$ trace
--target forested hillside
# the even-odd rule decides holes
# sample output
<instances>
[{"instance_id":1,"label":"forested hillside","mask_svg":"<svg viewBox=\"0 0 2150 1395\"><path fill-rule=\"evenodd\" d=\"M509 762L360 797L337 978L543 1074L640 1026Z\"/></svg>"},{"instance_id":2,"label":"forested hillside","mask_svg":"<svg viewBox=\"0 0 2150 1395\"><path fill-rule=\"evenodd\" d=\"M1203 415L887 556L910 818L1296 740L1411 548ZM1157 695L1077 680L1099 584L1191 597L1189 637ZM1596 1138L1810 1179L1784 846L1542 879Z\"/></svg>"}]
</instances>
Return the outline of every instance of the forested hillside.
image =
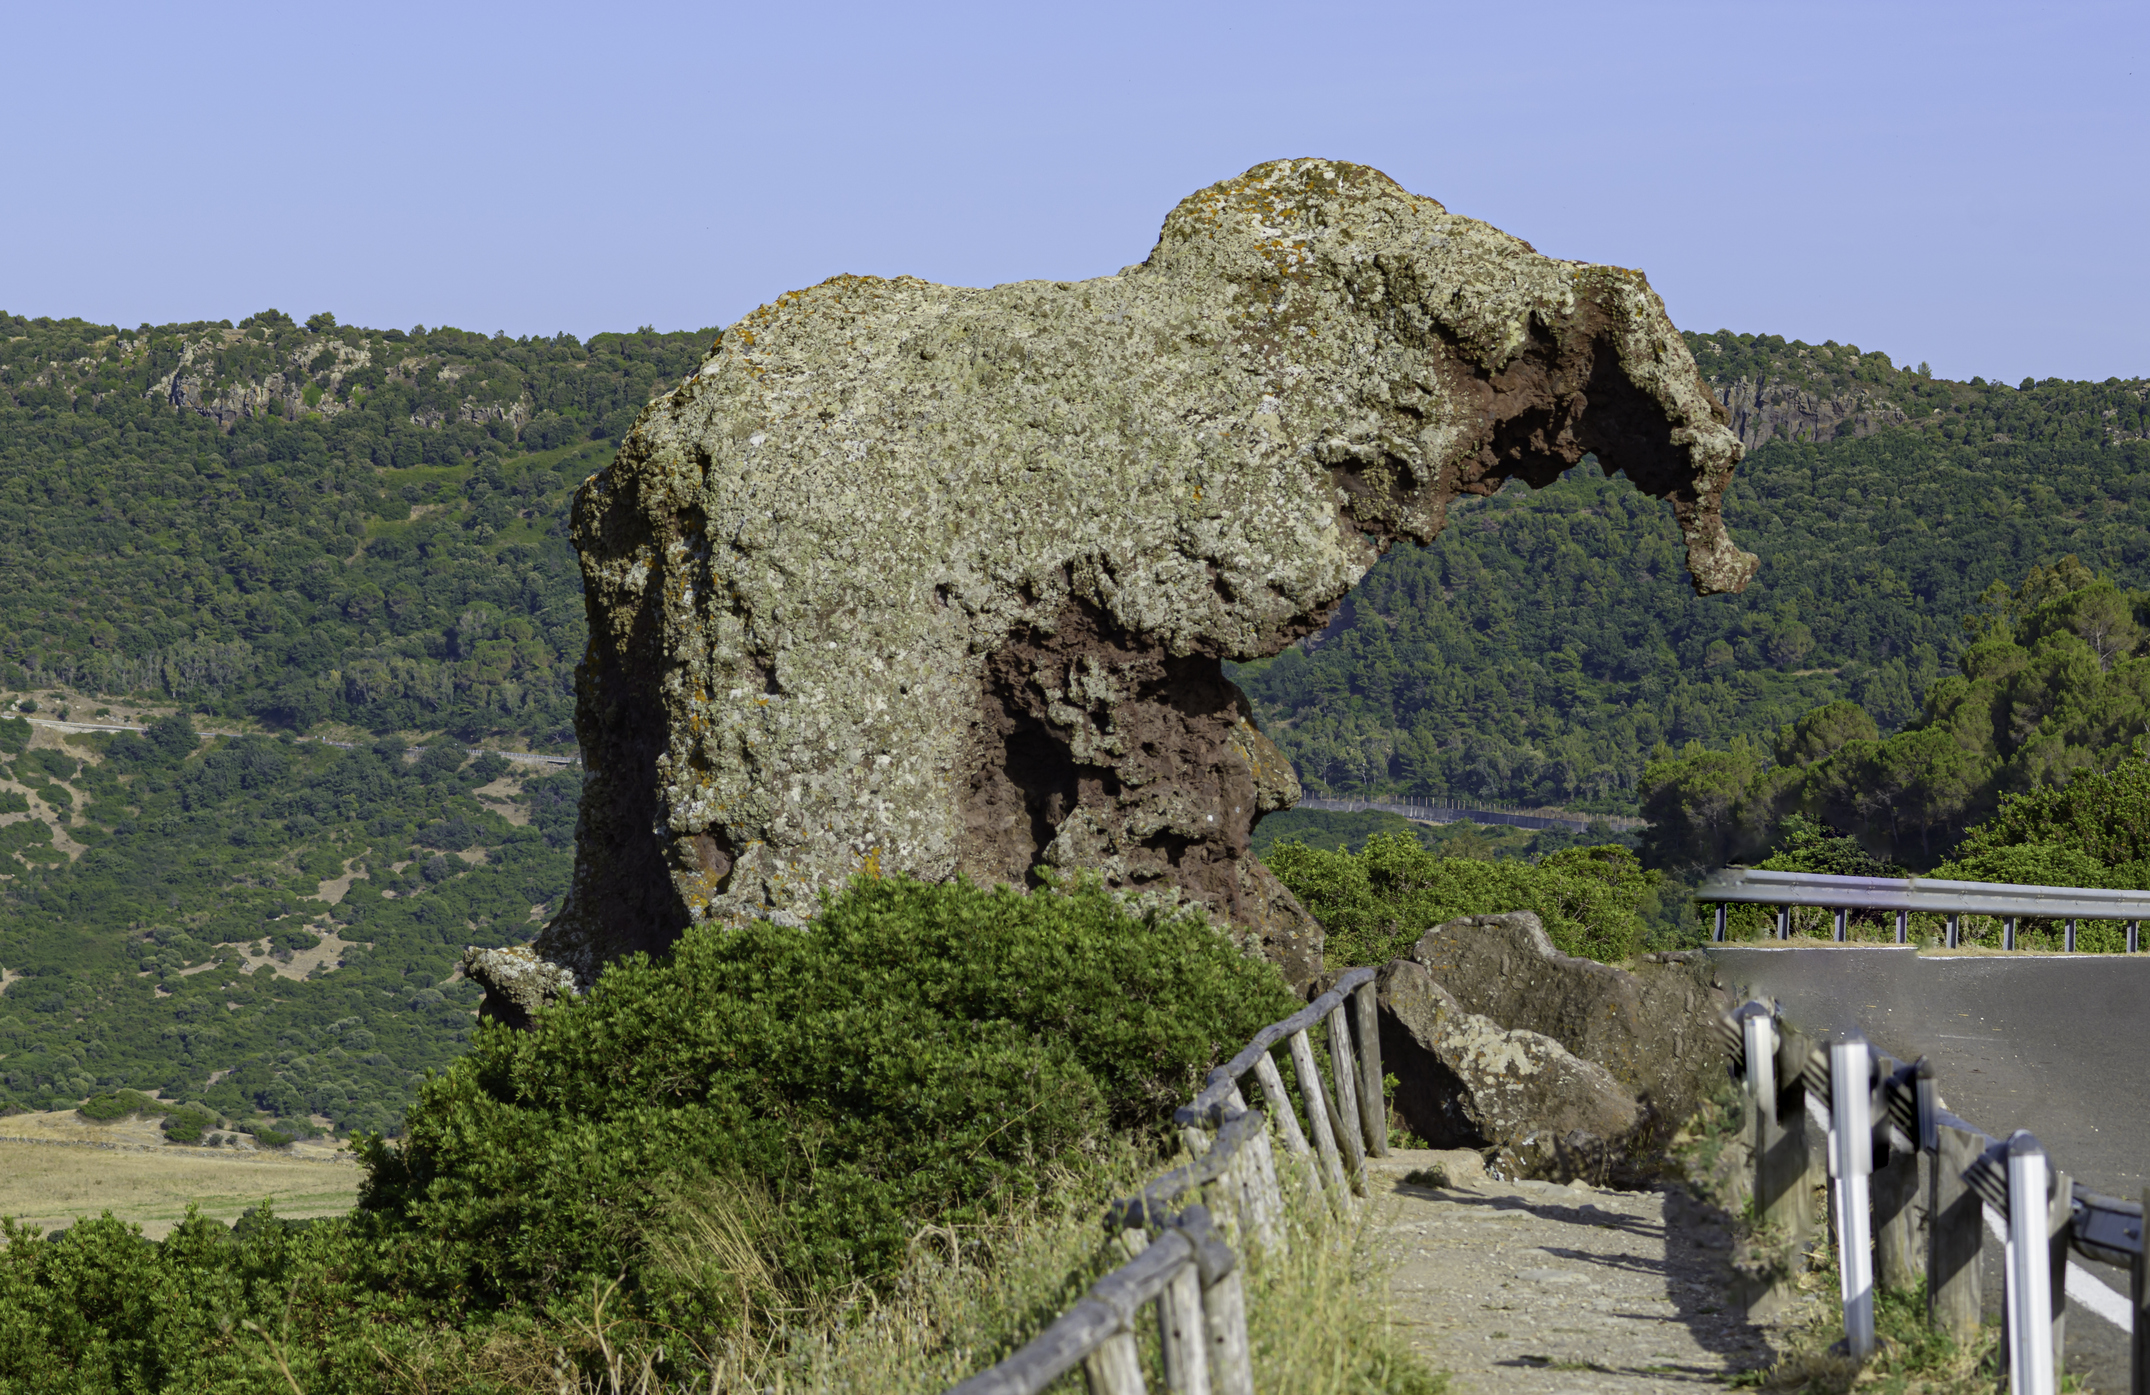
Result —
<instances>
[{"instance_id":1,"label":"forested hillside","mask_svg":"<svg viewBox=\"0 0 2150 1395\"><path fill-rule=\"evenodd\" d=\"M284 737L247 736L203 742L181 713L153 722L149 731L59 738L20 719L0 721L0 805L17 813L0 828L0 846L17 866L0 902L0 959L11 981L0 1001L0 1099L19 1107L64 1107L102 1088L162 1089L169 1099L200 1099L236 1120L264 1113L300 1130L315 1115L341 1130L393 1128L426 1068L443 1066L466 1045L478 991L450 976L465 945L521 942L552 912L569 879L579 776L467 753L453 740L410 749L397 737L352 750Z\"/></svg>"},{"instance_id":2,"label":"forested hillside","mask_svg":"<svg viewBox=\"0 0 2150 1395\"><path fill-rule=\"evenodd\" d=\"M1515 485L1492 499L1459 501L1434 545L1391 552L1354 591L1328 630L1238 676L1311 791L1494 798L1607 812L1634 811L1645 766L1660 743L1725 749L1738 737L1766 748L1779 728L1832 699L1855 700L1886 733L1912 719L1928 686L1950 671L1982 592L2068 554L2130 586L2150 583L2150 441L2145 440L2146 381L1954 383L1892 366L1885 355L1722 332L1688 340L1751 447L1725 503L1735 539L1762 557L1761 571L1743 596L1699 599L1689 590L1670 509L1586 464L1543 492Z\"/></svg>"},{"instance_id":3,"label":"forested hillside","mask_svg":"<svg viewBox=\"0 0 2150 1395\"><path fill-rule=\"evenodd\" d=\"M162 718L151 737L71 736L17 722L0 727L0 895L0 1105L46 1107L119 1085L207 1101L228 1116L322 1117L341 1129L394 1127L422 1071L462 1051L477 993L451 976L462 946L526 940L568 884L579 778L464 754L463 743L572 752L573 669L585 642L579 576L564 528L571 489L599 467L648 398L692 371L715 332L510 339L445 329L360 330L266 311L235 325L102 326L0 315L0 687L43 696L43 714L91 718L115 705ZM261 732L196 742L184 720ZM352 751L287 737L309 730L357 742Z\"/></svg>"},{"instance_id":4,"label":"forested hillside","mask_svg":"<svg viewBox=\"0 0 2150 1395\"><path fill-rule=\"evenodd\" d=\"M653 391L691 373L716 332L510 339L449 329L363 330L267 312L230 324L118 327L0 315L0 681L12 687L160 694L198 709L302 729L327 720L373 729L433 729L572 750L572 669L584 647L579 581L562 514L571 488L600 466Z\"/></svg>"}]
</instances>

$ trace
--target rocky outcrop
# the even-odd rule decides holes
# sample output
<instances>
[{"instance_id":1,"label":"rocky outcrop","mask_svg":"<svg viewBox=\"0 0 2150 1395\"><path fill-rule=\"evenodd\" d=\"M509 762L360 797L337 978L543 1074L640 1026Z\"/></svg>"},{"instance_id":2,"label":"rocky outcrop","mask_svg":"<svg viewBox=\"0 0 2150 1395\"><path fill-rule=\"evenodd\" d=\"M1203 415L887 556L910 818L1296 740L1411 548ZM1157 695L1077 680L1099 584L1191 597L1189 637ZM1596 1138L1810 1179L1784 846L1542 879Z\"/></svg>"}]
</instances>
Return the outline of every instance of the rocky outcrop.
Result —
<instances>
[{"instance_id":1,"label":"rocky outcrop","mask_svg":"<svg viewBox=\"0 0 2150 1395\"><path fill-rule=\"evenodd\" d=\"M479 1010L484 1017L516 1027L527 1027L534 1014L555 1001L574 994L577 986L571 973L543 960L525 946L498 948L467 947L461 962L462 974L487 990Z\"/></svg>"},{"instance_id":2,"label":"rocky outcrop","mask_svg":"<svg viewBox=\"0 0 2150 1395\"><path fill-rule=\"evenodd\" d=\"M1864 437L1886 427L1905 424L1907 413L1878 395L1861 390L1828 393L1780 380L1736 379L1711 381L1728 410L1730 426L1748 452L1773 439L1824 441L1847 435Z\"/></svg>"},{"instance_id":3,"label":"rocky outcrop","mask_svg":"<svg viewBox=\"0 0 2150 1395\"><path fill-rule=\"evenodd\" d=\"M347 409L351 379L375 364L372 351L329 336L311 336L283 353L279 367L258 375L217 382L218 351L246 341L246 332L229 328L184 344L178 365L150 388L149 397L214 420L227 433L244 420L274 416L292 420L309 411L330 418ZM455 421L485 426L500 421L517 432L535 416L534 402L518 383L513 392L502 391L497 379L480 382L450 410L423 407L409 417L415 425L431 428ZM469 364L440 364L421 354L381 365L387 382L409 384L430 370L449 385L473 372Z\"/></svg>"},{"instance_id":4,"label":"rocky outcrop","mask_svg":"<svg viewBox=\"0 0 2150 1395\"><path fill-rule=\"evenodd\" d=\"M847 276L777 298L728 330L694 377L653 405L575 505L590 630L576 719L587 769L573 893L538 948L584 980L615 955L663 948L692 921L796 920L855 873L1024 883L1067 870L1206 907L1305 981L1320 964L1320 929L1247 850L1254 820L1293 801L1297 781L1221 671L1313 632L1386 546L1439 534L1449 500L1519 479L1544 486L1589 452L1674 508L1698 590L1738 590L1755 566L1726 536L1718 505L1742 450L1641 273L1555 259L1357 165L1292 159L1197 192L1172 211L1148 260L1104 278L975 289Z\"/></svg>"},{"instance_id":5,"label":"rocky outcrop","mask_svg":"<svg viewBox=\"0 0 2150 1395\"><path fill-rule=\"evenodd\" d=\"M1558 1179L1627 1177L1629 1150L1647 1114L1638 1097L1602 1065L1578 1057L1553 1038L1527 1029L1508 1029L1486 1016L1466 1011L1422 965L1407 959L1387 964L1378 977L1384 1067L1399 1078L1394 1107L1401 1121L1432 1148L1490 1148L1504 1174Z\"/></svg>"},{"instance_id":6,"label":"rocky outcrop","mask_svg":"<svg viewBox=\"0 0 2150 1395\"><path fill-rule=\"evenodd\" d=\"M1716 1023L1727 1005L1715 985L1714 971L1703 956L1658 956L1627 970L1563 954L1554 947L1535 914L1523 913L1459 918L1440 925L1421 938L1409 955L1465 1009L1506 1027L1544 1034L1577 1056L1600 1065L1647 1106L1665 1137L1699 1105L1723 1074L1724 1061Z\"/></svg>"}]
</instances>

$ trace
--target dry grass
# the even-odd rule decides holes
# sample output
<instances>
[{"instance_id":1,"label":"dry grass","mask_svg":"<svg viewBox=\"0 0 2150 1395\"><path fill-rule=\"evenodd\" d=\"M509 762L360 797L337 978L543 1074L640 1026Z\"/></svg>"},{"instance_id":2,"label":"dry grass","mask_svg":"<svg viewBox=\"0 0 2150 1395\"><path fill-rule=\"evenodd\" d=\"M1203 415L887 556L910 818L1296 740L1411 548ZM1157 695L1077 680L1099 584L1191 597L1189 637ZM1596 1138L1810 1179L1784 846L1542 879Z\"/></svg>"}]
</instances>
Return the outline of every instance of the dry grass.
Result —
<instances>
[{"instance_id":1,"label":"dry grass","mask_svg":"<svg viewBox=\"0 0 2150 1395\"><path fill-rule=\"evenodd\" d=\"M672 1392L884 1392L888 1395L936 1395L1015 1351L1079 1298L1089 1284L1123 1259L1099 1225L1104 1199L1134 1191L1159 1165L1127 1155L1102 1163L1086 1175L1062 1175L1048 1198L983 1227L922 1227L908 1262L889 1292L810 1297L791 1292L758 1240L781 1222L765 1198L743 1191L706 1191L678 1199L678 1227L659 1246L675 1272L703 1274L731 1289L746 1318L722 1334L665 1330L623 1316L616 1291L594 1286L578 1318L550 1331L443 1337L394 1365L401 1388L421 1392L481 1383L554 1395L668 1395ZM1289 1218L1289 1254L1248 1258L1245 1275L1256 1388L1305 1395L1442 1395L1447 1381L1418 1362L1387 1318L1387 1258L1362 1221L1333 1222L1324 1211L1298 1206ZM1152 1326L1141 1333L1151 1389L1162 1389ZM1051 1388L1073 1392L1085 1388L1079 1367Z\"/></svg>"},{"instance_id":2,"label":"dry grass","mask_svg":"<svg viewBox=\"0 0 2150 1395\"><path fill-rule=\"evenodd\" d=\"M140 1224L148 1237L160 1238L183 1218L190 1203L198 1206L203 1214L226 1222L269 1199L280 1216L296 1218L343 1213L355 1202L361 1171L352 1163L273 1154L170 1146L107 1148L18 1140L0 1138L0 1213L48 1229L72 1225L77 1219L111 1212L116 1218ZM84 1128L124 1128L119 1124Z\"/></svg>"}]
</instances>

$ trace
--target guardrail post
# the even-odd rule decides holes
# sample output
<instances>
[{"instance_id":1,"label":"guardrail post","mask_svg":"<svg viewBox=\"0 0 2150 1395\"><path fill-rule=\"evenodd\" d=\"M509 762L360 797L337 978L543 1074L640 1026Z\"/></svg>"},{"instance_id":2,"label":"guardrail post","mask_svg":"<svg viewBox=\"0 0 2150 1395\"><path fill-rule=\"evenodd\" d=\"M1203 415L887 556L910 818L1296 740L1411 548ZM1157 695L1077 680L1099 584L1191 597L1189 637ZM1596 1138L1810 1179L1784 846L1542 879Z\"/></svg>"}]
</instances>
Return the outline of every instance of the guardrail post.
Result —
<instances>
[{"instance_id":1,"label":"guardrail post","mask_svg":"<svg viewBox=\"0 0 2150 1395\"><path fill-rule=\"evenodd\" d=\"M1920 1184L1919 1154L1891 1146L1886 1164L1875 1168L1872 1181L1874 1213L1877 1219L1876 1278L1882 1288L1900 1291L1915 1288L1923 1271L1916 1241Z\"/></svg>"},{"instance_id":2,"label":"guardrail post","mask_svg":"<svg viewBox=\"0 0 2150 1395\"><path fill-rule=\"evenodd\" d=\"M1961 913L1951 912L1947 914L1946 927L1946 946L1952 949L1960 947Z\"/></svg>"},{"instance_id":3,"label":"guardrail post","mask_svg":"<svg viewBox=\"0 0 2150 1395\"><path fill-rule=\"evenodd\" d=\"M2011 1395L2054 1395L2054 1366L2050 1250L2047 1230L2049 1169L2046 1155L2033 1135L2019 1129L2006 1143L2005 1160L2009 1210L2005 1244L2006 1300L2006 1331Z\"/></svg>"},{"instance_id":4,"label":"guardrail post","mask_svg":"<svg viewBox=\"0 0 2150 1395\"><path fill-rule=\"evenodd\" d=\"M1857 1038L1830 1045L1830 1175L1834 1178L1841 1292L1848 1352L1855 1359L1864 1360L1875 1348L1873 1256L1871 1247L1868 1177L1872 1170L1871 1053L1867 1041Z\"/></svg>"},{"instance_id":5,"label":"guardrail post","mask_svg":"<svg viewBox=\"0 0 2150 1395\"><path fill-rule=\"evenodd\" d=\"M1306 1103L1309 1127L1320 1158L1321 1174L1330 1187L1335 1204L1340 1211L1348 1211L1351 1205L1350 1190L1330 1120L1331 1113L1306 1034L1303 1028L1289 1037L1289 1047L1302 1097Z\"/></svg>"},{"instance_id":6,"label":"guardrail post","mask_svg":"<svg viewBox=\"0 0 2150 1395\"><path fill-rule=\"evenodd\" d=\"M1836 942L1846 942L1848 932L1848 912L1846 908L1840 907L1834 909L1833 922L1833 937Z\"/></svg>"},{"instance_id":7,"label":"guardrail post","mask_svg":"<svg viewBox=\"0 0 2150 1395\"><path fill-rule=\"evenodd\" d=\"M2150 1214L2150 1187L2142 1192L2143 1219L2138 1221L2136 1238L2138 1245L2131 1264L2131 1395L2150 1395L2150 1261L2145 1254L2150 1250ZM2130 947L2133 951L2133 928L2131 924Z\"/></svg>"},{"instance_id":8,"label":"guardrail post","mask_svg":"<svg viewBox=\"0 0 2150 1395\"><path fill-rule=\"evenodd\" d=\"M2017 930L2017 917L2013 916L2004 917L2003 948L2011 951L2016 948Z\"/></svg>"},{"instance_id":9,"label":"guardrail post","mask_svg":"<svg viewBox=\"0 0 2150 1395\"><path fill-rule=\"evenodd\" d=\"M1877 1220L1876 1277L1881 1288L1902 1291L1916 1286L1923 1271L1923 1256L1916 1243L1922 1175L1918 1160L1923 1152L1931 1151L1936 1124L1933 1067L1925 1057L1905 1067L1883 1057L1879 1073L1886 1073L1877 1090L1877 1119L1886 1122L1876 1130L1877 1147L1886 1144L1889 1160L1874 1171L1874 1203Z\"/></svg>"},{"instance_id":10,"label":"guardrail post","mask_svg":"<svg viewBox=\"0 0 2150 1395\"><path fill-rule=\"evenodd\" d=\"M1895 944L1906 944L1908 940L1908 910L1899 909L1895 913Z\"/></svg>"},{"instance_id":11,"label":"guardrail post","mask_svg":"<svg viewBox=\"0 0 2150 1395\"><path fill-rule=\"evenodd\" d=\"M1719 902L1715 908L1713 941L1722 942L1726 940L1727 931L1728 907L1727 903Z\"/></svg>"},{"instance_id":12,"label":"guardrail post","mask_svg":"<svg viewBox=\"0 0 2150 1395\"><path fill-rule=\"evenodd\" d=\"M1929 1180L1928 1316L1930 1324L1962 1346L1975 1338L1981 1321L1982 1300L1981 1252L1984 1237L1983 1202L1964 1177L1983 1151L1978 1135L1945 1124L1936 1126Z\"/></svg>"},{"instance_id":13,"label":"guardrail post","mask_svg":"<svg viewBox=\"0 0 2150 1395\"><path fill-rule=\"evenodd\" d=\"M1376 1158L1389 1156L1384 1079L1379 1033L1377 981L1370 979L1354 990L1353 999L1358 1057L1360 1067L1359 1106L1367 1137L1367 1152Z\"/></svg>"},{"instance_id":14,"label":"guardrail post","mask_svg":"<svg viewBox=\"0 0 2150 1395\"><path fill-rule=\"evenodd\" d=\"M2073 918L2068 918L2065 923L2064 952L2071 953L2076 952L2077 944L2077 921Z\"/></svg>"},{"instance_id":15,"label":"guardrail post","mask_svg":"<svg viewBox=\"0 0 2150 1395\"><path fill-rule=\"evenodd\" d=\"M1764 1004L1750 1001L1738 1014L1747 1061L1746 1086L1754 1169L1753 1202L1757 1219L1781 1232L1791 1253L1801 1250L1811 1229L1807 1122L1800 1071L1808 1046L1804 1036L1785 1026ZM1766 1286L1746 1291L1742 1299L1751 1318L1766 1316L1785 1293L1788 1274L1776 1274Z\"/></svg>"},{"instance_id":16,"label":"guardrail post","mask_svg":"<svg viewBox=\"0 0 2150 1395\"><path fill-rule=\"evenodd\" d=\"M1365 1192L1365 1160L1367 1152L1356 1080L1357 1070L1344 1006L1340 1003L1329 1011L1326 1019L1329 1050L1336 1093L1335 1105L1348 1172L1356 1191Z\"/></svg>"},{"instance_id":17,"label":"guardrail post","mask_svg":"<svg viewBox=\"0 0 2150 1395\"><path fill-rule=\"evenodd\" d=\"M2127 924L2125 952L2131 954L2139 952L2139 937L2140 921L2129 921Z\"/></svg>"},{"instance_id":18,"label":"guardrail post","mask_svg":"<svg viewBox=\"0 0 2150 1395\"><path fill-rule=\"evenodd\" d=\"M1776 925L1776 939L1785 940L1790 937L1790 919L1791 907L1787 905L1780 905L1777 910Z\"/></svg>"}]
</instances>

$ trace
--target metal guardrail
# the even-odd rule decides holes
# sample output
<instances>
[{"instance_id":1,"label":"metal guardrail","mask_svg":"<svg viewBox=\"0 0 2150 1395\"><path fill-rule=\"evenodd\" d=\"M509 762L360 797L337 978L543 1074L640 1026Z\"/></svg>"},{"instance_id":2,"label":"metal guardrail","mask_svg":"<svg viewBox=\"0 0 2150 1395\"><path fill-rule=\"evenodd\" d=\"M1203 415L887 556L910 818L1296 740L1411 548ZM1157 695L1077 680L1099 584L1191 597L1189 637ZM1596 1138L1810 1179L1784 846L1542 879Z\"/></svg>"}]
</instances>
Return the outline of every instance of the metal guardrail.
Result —
<instances>
[{"instance_id":1,"label":"metal guardrail","mask_svg":"<svg viewBox=\"0 0 2150 1395\"><path fill-rule=\"evenodd\" d=\"M1926 1213L1928 1320L1961 1342L1975 1334L1982 1310L1980 1251L1988 1227L2003 1238L2007 1294L2003 1305L2010 1395L2055 1395L2065 1344L2066 1295L2105 1303L2099 1312L2131 1333L2133 1395L2150 1395L2150 1287L2145 1278L2144 1215L2150 1208L2150 1188L2139 1203L2098 1195L2055 1169L2036 1136L2021 1130L1998 1140L1940 1107L1934 1071L1925 1060L1900 1064L1854 1034L1819 1046L1781 1020L1773 1005L1752 1000L1724 1019L1726 1039L1746 1100L1756 1216L1800 1245L1812 1231L1811 1196L1816 1155L1806 1130L1820 1126L1832 1192L1847 1350L1861 1360L1875 1350L1874 1285L1909 1288L1919 1279L1913 1248L1919 1157L1932 1160ZM2086 1259L2123 1268L2130 1273L2130 1297L2124 1302L2067 1258L2071 1249ZM1750 1294L1750 1309L1770 1294Z\"/></svg>"},{"instance_id":2,"label":"metal guardrail","mask_svg":"<svg viewBox=\"0 0 2150 1395\"><path fill-rule=\"evenodd\" d=\"M1946 917L1946 944L1959 947L1963 916L1986 916L2003 922L2003 948L2015 949L2019 919L2063 921L2065 950L2076 951L2078 921L2110 921L2126 923L2126 953L2140 952L2140 922L2150 918L2150 890L2120 890L1959 881L1919 877L1895 878L1856 877L1727 866L1707 876L1692 895L1695 902L1716 905L1713 939L1725 940L1729 905L1777 906L1776 938L1790 938L1790 911L1802 907L1833 910L1834 939L1846 940L1850 911L1893 912L1896 943L1906 943L1910 914L1937 914Z\"/></svg>"},{"instance_id":3,"label":"metal guardrail","mask_svg":"<svg viewBox=\"0 0 2150 1395\"><path fill-rule=\"evenodd\" d=\"M1365 1189L1364 1158L1387 1155L1373 969L1349 971L1300 1013L1264 1029L1229 1062L1211 1072L1202 1091L1173 1117L1195 1159L1106 1208L1105 1225L1132 1258L1093 1285L1087 1296L1011 1357L953 1387L947 1395L1034 1395L1080 1364L1093 1395L1146 1395L1135 1334L1143 1310L1154 1305L1165 1381L1177 1395L1254 1395L1239 1257L1213 1230L1212 1207L1242 1244L1281 1254L1288 1244L1270 1134L1273 1127L1296 1162L1299 1183L1308 1194L1324 1193L1338 1210L1348 1212ZM1332 1103L1320 1077L1307 1032L1325 1020L1338 1103ZM1284 1040L1308 1115L1303 1127L1269 1050ZM1251 1072L1262 1087L1268 1115L1249 1110L1238 1083ZM1192 1193L1208 1199L1174 1211Z\"/></svg>"}]
</instances>

